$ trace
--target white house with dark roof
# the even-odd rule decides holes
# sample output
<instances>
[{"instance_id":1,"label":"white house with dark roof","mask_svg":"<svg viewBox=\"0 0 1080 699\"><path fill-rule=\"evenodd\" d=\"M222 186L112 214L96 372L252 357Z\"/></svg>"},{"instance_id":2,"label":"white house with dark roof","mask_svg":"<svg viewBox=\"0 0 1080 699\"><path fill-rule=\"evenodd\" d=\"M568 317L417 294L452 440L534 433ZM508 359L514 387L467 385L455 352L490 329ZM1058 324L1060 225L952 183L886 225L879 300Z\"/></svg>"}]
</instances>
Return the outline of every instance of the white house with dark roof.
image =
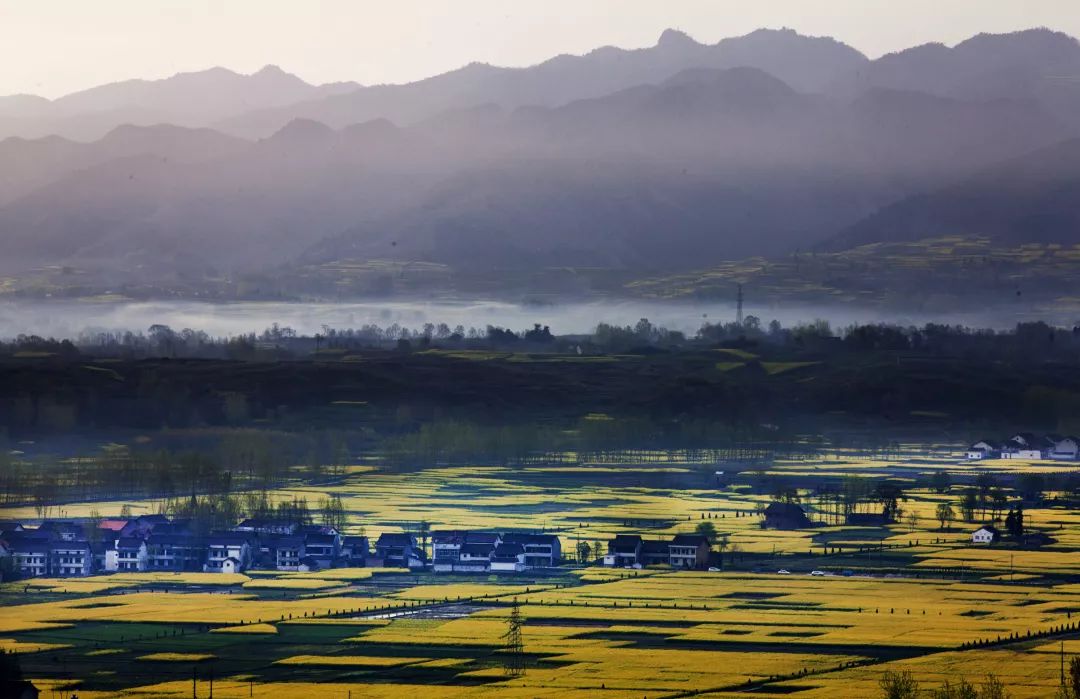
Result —
<instances>
[{"instance_id":1,"label":"white house with dark roof","mask_svg":"<svg viewBox=\"0 0 1080 699\"><path fill-rule=\"evenodd\" d=\"M642 545L642 538L638 535L619 534L608 545L608 552L604 559L604 564L616 567L630 567L640 565Z\"/></svg>"},{"instance_id":2,"label":"white house with dark roof","mask_svg":"<svg viewBox=\"0 0 1080 699\"><path fill-rule=\"evenodd\" d=\"M994 445L990 440L979 440L968 447L965 453L965 457L970 460L980 460L992 458L999 453L999 447Z\"/></svg>"},{"instance_id":3,"label":"white house with dark roof","mask_svg":"<svg viewBox=\"0 0 1080 699\"><path fill-rule=\"evenodd\" d=\"M992 525L984 525L972 533L972 543L980 545L988 545L997 541L1000 537L999 531Z\"/></svg>"},{"instance_id":4,"label":"white house with dark roof","mask_svg":"<svg viewBox=\"0 0 1080 699\"><path fill-rule=\"evenodd\" d=\"M122 536L117 540L116 549L116 571L130 572L135 571L146 571L148 563L148 553L145 541L140 538ZM107 565L110 559L106 557Z\"/></svg>"},{"instance_id":5,"label":"white house with dark roof","mask_svg":"<svg viewBox=\"0 0 1080 699\"><path fill-rule=\"evenodd\" d=\"M342 537L341 542L340 559L343 564L350 567L362 567L366 565L369 554L369 539L365 536L350 535Z\"/></svg>"},{"instance_id":6,"label":"white house with dark roof","mask_svg":"<svg viewBox=\"0 0 1080 699\"><path fill-rule=\"evenodd\" d=\"M296 571L301 569L302 565L301 561L306 555L304 536L292 535L285 536L276 536L271 539L268 545L272 553L275 569L285 571Z\"/></svg>"},{"instance_id":7,"label":"white house with dark roof","mask_svg":"<svg viewBox=\"0 0 1080 699\"><path fill-rule=\"evenodd\" d=\"M491 553L489 557L490 572L499 573L513 573L525 571L526 561L525 549L521 544L513 543L500 543Z\"/></svg>"},{"instance_id":8,"label":"white house with dark roof","mask_svg":"<svg viewBox=\"0 0 1080 699\"><path fill-rule=\"evenodd\" d=\"M206 549L198 544L194 537L186 533L160 533L156 528L145 540L147 548L147 570L187 571L197 571L202 569L203 560Z\"/></svg>"},{"instance_id":9,"label":"white house with dark roof","mask_svg":"<svg viewBox=\"0 0 1080 699\"><path fill-rule=\"evenodd\" d=\"M1067 460L1076 460L1080 459L1080 438L1069 436L1056 438L1051 447L1049 455L1050 459Z\"/></svg>"},{"instance_id":10,"label":"white house with dark roof","mask_svg":"<svg viewBox=\"0 0 1080 699\"><path fill-rule=\"evenodd\" d=\"M711 547L707 537L695 534L677 534L669 545L669 563L673 568L692 569L703 569L708 567Z\"/></svg>"},{"instance_id":11,"label":"white house with dark roof","mask_svg":"<svg viewBox=\"0 0 1080 699\"><path fill-rule=\"evenodd\" d=\"M90 574L93 569L93 558L90 546L87 541L75 541L61 540L50 543L50 573L57 577L85 576Z\"/></svg>"},{"instance_id":12,"label":"white house with dark roof","mask_svg":"<svg viewBox=\"0 0 1080 699\"><path fill-rule=\"evenodd\" d=\"M376 543L375 557L381 560L383 565L390 567L410 567L410 561L417 559L419 555L416 546L415 536L409 533L382 533Z\"/></svg>"},{"instance_id":13,"label":"white house with dark roof","mask_svg":"<svg viewBox=\"0 0 1080 699\"><path fill-rule=\"evenodd\" d=\"M434 572L452 572L460 557L460 549L464 545L466 532L454 530L455 531L432 531L432 568Z\"/></svg>"},{"instance_id":14,"label":"white house with dark roof","mask_svg":"<svg viewBox=\"0 0 1080 699\"><path fill-rule=\"evenodd\" d=\"M251 548L248 536L242 533L228 532L218 532L210 535L207 540L207 554L204 572L242 572L250 566L251 556Z\"/></svg>"},{"instance_id":15,"label":"white house with dark roof","mask_svg":"<svg viewBox=\"0 0 1080 699\"><path fill-rule=\"evenodd\" d=\"M512 543L521 545L524 551L526 568L540 568L557 567L562 561L561 542L558 535L552 534L524 533L511 533L502 534L502 543Z\"/></svg>"},{"instance_id":16,"label":"white house with dark roof","mask_svg":"<svg viewBox=\"0 0 1080 699\"><path fill-rule=\"evenodd\" d=\"M304 536L305 557L311 558L320 569L331 567L340 554L340 548L341 540L339 535L335 533L331 534L309 533Z\"/></svg>"},{"instance_id":17,"label":"white house with dark roof","mask_svg":"<svg viewBox=\"0 0 1080 699\"><path fill-rule=\"evenodd\" d=\"M15 568L22 577L39 577L48 575L50 558L50 543L43 539L28 539L18 541L13 544L13 560Z\"/></svg>"}]
</instances>

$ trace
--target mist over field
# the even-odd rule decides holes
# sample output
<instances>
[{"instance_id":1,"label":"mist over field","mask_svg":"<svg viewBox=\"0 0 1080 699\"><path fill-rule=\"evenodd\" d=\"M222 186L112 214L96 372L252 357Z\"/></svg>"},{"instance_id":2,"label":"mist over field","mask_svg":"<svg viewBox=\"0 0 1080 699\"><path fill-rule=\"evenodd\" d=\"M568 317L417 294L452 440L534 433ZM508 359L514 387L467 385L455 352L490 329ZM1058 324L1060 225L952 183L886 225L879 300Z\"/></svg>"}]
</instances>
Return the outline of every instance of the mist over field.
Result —
<instances>
[{"instance_id":1,"label":"mist over field","mask_svg":"<svg viewBox=\"0 0 1080 699\"><path fill-rule=\"evenodd\" d=\"M154 697L577 699L788 697L801 699L1080 699L1080 489L1080 19L1075 0L754 1L620 0L320 2L0 0L0 159L0 699Z\"/></svg>"},{"instance_id":2,"label":"mist over field","mask_svg":"<svg viewBox=\"0 0 1080 699\"><path fill-rule=\"evenodd\" d=\"M137 303L38 301L0 302L0 338L12 338L20 334L72 339L98 332L145 332L154 324L166 325L178 331L187 328L220 337L262 332L276 323L304 335L315 335L329 328L344 330L370 325L418 330L429 323L484 330L487 325L519 331L540 323L563 335L591 334L600 323L631 327L644 317L657 326L693 335L706 323L726 323L735 319L735 302L717 302L621 300L543 304L518 304L495 301L427 302L397 301L313 303L156 301ZM1049 317L1026 308L989 307L975 312L909 313L846 305L760 308L749 302L743 310L766 323L775 320L788 327L818 319L826 319L838 330L852 324L887 323L905 326L938 323L984 328L1009 329L1019 322L1037 318L1069 326L1079 318L1065 310Z\"/></svg>"}]
</instances>

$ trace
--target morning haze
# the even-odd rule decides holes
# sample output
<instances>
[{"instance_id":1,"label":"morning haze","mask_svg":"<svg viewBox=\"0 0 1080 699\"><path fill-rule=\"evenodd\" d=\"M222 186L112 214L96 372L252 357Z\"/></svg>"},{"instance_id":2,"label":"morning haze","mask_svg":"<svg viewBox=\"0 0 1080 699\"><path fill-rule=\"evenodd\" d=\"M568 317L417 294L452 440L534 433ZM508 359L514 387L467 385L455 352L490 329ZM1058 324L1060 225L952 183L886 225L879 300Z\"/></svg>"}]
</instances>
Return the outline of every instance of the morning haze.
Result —
<instances>
[{"instance_id":1,"label":"morning haze","mask_svg":"<svg viewBox=\"0 0 1080 699\"><path fill-rule=\"evenodd\" d=\"M1080 455L1080 15L1072 2L626 2L253 2L0 2L1 92L0 131L0 699L151 697L545 699L1038 699L1080 696Z\"/></svg>"}]
</instances>

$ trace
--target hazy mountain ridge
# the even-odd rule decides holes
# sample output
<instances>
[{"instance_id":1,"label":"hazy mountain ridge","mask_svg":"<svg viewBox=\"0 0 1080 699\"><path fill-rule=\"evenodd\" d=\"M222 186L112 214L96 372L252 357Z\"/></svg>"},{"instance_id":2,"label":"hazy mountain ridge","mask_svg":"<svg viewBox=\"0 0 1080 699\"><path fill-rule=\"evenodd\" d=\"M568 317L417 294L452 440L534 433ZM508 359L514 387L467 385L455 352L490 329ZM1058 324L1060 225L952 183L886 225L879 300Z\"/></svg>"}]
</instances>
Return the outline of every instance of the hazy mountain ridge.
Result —
<instances>
[{"instance_id":1,"label":"hazy mountain ridge","mask_svg":"<svg viewBox=\"0 0 1080 699\"><path fill-rule=\"evenodd\" d=\"M163 123L192 127L206 127L217 121L242 112L277 107L348 91L360 87L354 83L311 85L275 66L269 65L247 76L221 67L194 72L188 72L157 80L134 79L95 87L51 100L26 96L0 97L0 135L32 138L47 135L60 135L77 140L95 140L114 127L125 124L144 125Z\"/></svg>"},{"instance_id":2,"label":"hazy mountain ridge","mask_svg":"<svg viewBox=\"0 0 1080 699\"><path fill-rule=\"evenodd\" d=\"M354 112L356 95L387 95L424 117L402 125L384 115L341 125L304 117L292 118L263 140L247 141L207 129L122 126L89 145L59 138L0 140L0 233L5 245L4 271L54 264L151 269L160 274L235 274L344 259L422 261L462 268L524 269L545 265L671 270L748 256L779 255L817 245L911 197L942 189L983 168L1080 135L1080 126L1063 119L1038 91L982 92L966 97L911 88L937 59L952 63L958 48L921 47L891 61L918 63L905 81L874 79L854 95L835 89L837 72L873 64L837 42L801 37L791 32L759 32L708 48L670 30L654 48L629 51L604 47L582 57L559 57L528 70L475 66L409 86L365 88L303 105L342 104L339 120ZM543 92L554 76L578 73L582 80L559 88L562 95L640 76L643 65L656 78L561 104L513 103ZM1066 65L1077 42L1050 35L1051 51L1041 48L1047 33L1030 31L1006 39L1025 66L1050 55L1054 66ZM757 66L711 66L734 55L804 70L797 80L830 88L810 93ZM270 69L263 78L306 92L292 76ZM513 72L515 84L494 100L479 100ZM93 98L100 107L108 96L134 87L122 84ZM793 46L825 59L794 60ZM1070 203L1056 198L1042 204L1068 208ZM450 107L426 115L439 102Z\"/></svg>"},{"instance_id":3,"label":"hazy mountain ridge","mask_svg":"<svg viewBox=\"0 0 1080 699\"><path fill-rule=\"evenodd\" d=\"M667 29L654 47L639 49L601 48L581 56L562 55L528 68L501 68L480 63L409 84L374 86L297 105L237 116L216 125L224 131L238 134L263 135L296 118L309 118L337 127L381 117L406 125L423 120L441 112L492 102L508 109L524 106L558 106L578 100L598 97L637 85L659 83L688 68L758 67L801 91L820 91L837 77L868 61L861 53L833 39L807 37L790 30L759 30L746 36L725 39L713 45L700 44L681 32Z\"/></svg>"},{"instance_id":4,"label":"hazy mountain ridge","mask_svg":"<svg viewBox=\"0 0 1080 699\"><path fill-rule=\"evenodd\" d=\"M114 129L99 140L91 143L82 143L54 136L33 140L14 137L0 141L0 207L68 174L113 160L138 155L155 155L162 158L189 162L226 156L239 150L246 142L209 129L191 129L163 124L147 127L121 126Z\"/></svg>"}]
</instances>

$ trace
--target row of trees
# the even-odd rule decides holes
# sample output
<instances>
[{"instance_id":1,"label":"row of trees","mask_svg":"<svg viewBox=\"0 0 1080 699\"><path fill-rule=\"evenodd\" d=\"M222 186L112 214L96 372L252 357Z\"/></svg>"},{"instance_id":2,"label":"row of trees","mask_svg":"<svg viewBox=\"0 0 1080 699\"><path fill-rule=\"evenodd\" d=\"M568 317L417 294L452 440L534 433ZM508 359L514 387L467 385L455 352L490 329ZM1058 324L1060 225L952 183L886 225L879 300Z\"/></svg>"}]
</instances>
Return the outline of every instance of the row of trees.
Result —
<instances>
[{"instance_id":1,"label":"row of trees","mask_svg":"<svg viewBox=\"0 0 1080 699\"><path fill-rule=\"evenodd\" d=\"M389 466L404 469L446 464L489 463L516 465L562 461L567 453L580 462L646 462L669 450L678 450L687 460L708 463L733 460L750 461L768 461L775 458L796 459L817 457L822 446L773 429L745 427L710 421L688 420L658 422L643 418L621 417L593 414L570 423L521 423L493 425L451 418L435 419L420 425L416 430L380 436L377 448Z\"/></svg>"},{"instance_id":2,"label":"row of trees","mask_svg":"<svg viewBox=\"0 0 1080 699\"><path fill-rule=\"evenodd\" d=\"M40 516L47 516L56 503L70 500L172 498L197 493L226 494L236 490L267 490L297 479L308 482L318 482L341 474L351 458L349 446L342 435L328 432L298 434L265 430L237 429L183 437L188 446L177 449L163 447L153 448L111 443L90 454L75 456L35 456L14 455L0 445L0 504L34 504ZM161 441L169 440L169 435L159 435Z\"/></svg>"},{"instance_id":3,"label":"row of trees","mask_svg":"<svg viewBox=\"0 0 1080 699\"><path fill-rule=\"evenodd\" d=\"M151 325L146 332L86 332L74 338L46 338L34 335L20 335L0 344L0 355L31 352L77 358L80 354L121 357L182 357L248 359L273 356L304 356L321 350L406 349L434 347L573 351L584 348L593 352L616 352L645 347L666 348L736 343L856 351L908 351L931 354L1023 358L1059 356L1071 358L1080 346L1080 327L1060 328L1040 321L1020 323L1008 332L932 323L917 327L886 324L855 324L836 331L828 321L818 319L785 327L776 319L767 324L752 314L740 322L704 323L694 335L661 327L644 318L633 325L617 325L601 322L588 334L558 335L541 322L520 331L497 326L473 327L429 322L415 329L394 323L385 327L370 323L357 328L322 327L321 331L307 336L288 326L273 325L261 332L214 338L203 331L187 328L176 330L164 324Z\"/></svg>"}]
</instances>

